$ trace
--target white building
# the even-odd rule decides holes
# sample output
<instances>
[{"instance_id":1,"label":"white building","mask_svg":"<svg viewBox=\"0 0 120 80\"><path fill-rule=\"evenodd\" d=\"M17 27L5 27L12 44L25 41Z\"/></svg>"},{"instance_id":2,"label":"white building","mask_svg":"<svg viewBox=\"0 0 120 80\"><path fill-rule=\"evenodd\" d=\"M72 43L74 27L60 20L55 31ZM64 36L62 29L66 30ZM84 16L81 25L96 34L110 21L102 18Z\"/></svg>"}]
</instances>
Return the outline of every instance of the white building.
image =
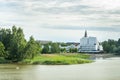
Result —
<instances>
[{"instance_id":1,"label":"white building","mask_svg":"<svg viewBox=\"0 0 120 80\"><path fill-rule=\"evenodd\" d=\"M103 50L102 44L101 46L96 37L88 37L87 35L87 31L85 31L85 33L84 37L80 39L80 46L78 51L81 52L102 52Z\"/></svg>"},{"instance_id":2,"label":"white building","mask_svg":"<svg viewBox=\"0 0 120 80\"><path fill-rule=\"evenodd\" d=\"M70 49L77 49L78 50L79 49L79 45L81 44L77 43L71 43L70 45L64 46L59 45L60 48L62 49L66 49L66 50L68 53Z\"/></svg>"}]
</instances>

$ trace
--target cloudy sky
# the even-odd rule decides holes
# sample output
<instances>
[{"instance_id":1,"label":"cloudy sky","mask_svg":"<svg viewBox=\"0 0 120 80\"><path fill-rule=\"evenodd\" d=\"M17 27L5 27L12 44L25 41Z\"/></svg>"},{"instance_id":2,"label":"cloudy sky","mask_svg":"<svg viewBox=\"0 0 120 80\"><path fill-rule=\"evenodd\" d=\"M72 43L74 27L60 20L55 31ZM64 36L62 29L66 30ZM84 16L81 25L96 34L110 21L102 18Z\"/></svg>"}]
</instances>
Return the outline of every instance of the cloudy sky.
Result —
<instances>
[{"instance_id":1,"label":"cloudy sky","mask_svg":"<svg viewBox=\"0 0 120 80\"><path fill-rule=\"evenodd\" d=\"M116 39L120 38L120 0L0 0L0 27L5 28L11 28L11 26L15 25L24 29L25 36L27 40L29 36L32 35L36 38L34 39L45 40L50 40L55 41L66 42L70 41L72 42L79 41L82 36L83 38L84 32L86 29L88 32L88 36L96 36L100 42L108 39L113 39L118 40Z\"/></svg>"}]
</instances>

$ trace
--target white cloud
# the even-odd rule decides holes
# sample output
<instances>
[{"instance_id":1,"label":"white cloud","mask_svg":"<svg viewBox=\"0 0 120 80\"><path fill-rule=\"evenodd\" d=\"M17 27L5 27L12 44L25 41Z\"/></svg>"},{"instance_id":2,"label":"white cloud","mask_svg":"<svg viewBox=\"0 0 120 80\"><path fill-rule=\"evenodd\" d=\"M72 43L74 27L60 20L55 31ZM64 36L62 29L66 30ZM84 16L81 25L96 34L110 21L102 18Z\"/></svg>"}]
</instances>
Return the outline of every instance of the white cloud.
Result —
<instances>
[{"instance_id":1,"label":"white cloud","mask_svg":"<svg viewBox=\"0 0 120 80\"><path fill-rule=\"evenodd\" d=\"M120 5L119 6L120 0L91 0L93 1L87 0L82 0L82 3L86 5L88 5L92 7L100 8L104 10L104 9L109 10L119 9Z\"/></svg>"},{"instance_id":2,"label":"white cloud","mask_svg":"<svg viewBox=\"0 0 120 80\"><path fill-rule=\"evenodd\" d=\"M119 38L120 36L116 34L119 34L118 30L119 31L120 30L119 25L120 27L120 11L119 6L120 0L75 0L0 0L0 18L1 26L10 26L14 25L21 26L25 30L25 34L28 36L33 35L37 38L35 39L41 39L60 40L66 41L70 40L70 39L74 41L75 40L77 41L83 34L84 31L79 31L82 30L87 29L94 32L90 32L96 35L94 36L98 36L102 37L103 40L113 37L115 39ZM103 38L97 31L101 31L101 34L105 34L105 31L111 32L110 33L111 36L107 36L110 34L106 34ZM81 33L83 33L82 34L78 34Z\"/></svg>"}]
</instances>

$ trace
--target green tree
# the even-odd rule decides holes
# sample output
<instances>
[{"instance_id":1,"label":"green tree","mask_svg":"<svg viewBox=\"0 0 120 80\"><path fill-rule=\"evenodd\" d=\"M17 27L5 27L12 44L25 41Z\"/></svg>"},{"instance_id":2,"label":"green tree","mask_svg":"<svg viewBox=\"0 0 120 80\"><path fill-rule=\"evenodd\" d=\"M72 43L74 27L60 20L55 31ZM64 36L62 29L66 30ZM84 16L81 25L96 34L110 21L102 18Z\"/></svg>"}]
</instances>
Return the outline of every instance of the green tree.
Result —
<instances>
[{"instance_id":1,"label":"green tree","mask_svg":"<svg viewBox=\"0 0 120 80\"><path fill-rule=\"evenodd\" d=\"M49 44L44 44L43 46L42 53L49 53Z\"/></svg>"},{"instance_id":2,"label":"green tree","mask_svg":"<svg viewBox=\"0 0 120 80\"><path fill-rule=\"evenodd\" d=\"M109 39L108 41L104 41L102 44L103 46L103 50L108 53L114 53L118 52L117 49L118 51L119 44L119 40L117 41Z\"/></svg>"},{"instance_id":3,"label":"green tree","mask_svg":"<svg viewBox=\"0 0 120 80\"><path fill-rule=\"evenodd\" d=\"M120 55L120 45L116 50L116 54L119 55Z\"/></svg>"},{"instance_id":4,"label":"green tree","mask_svg":"<svg viewBox=\"0 0 120 80\"><path fill-rule=\"evenodd\" d=\"M60 51L59 44L55 43L52 43L51 46L51 53L60 53Z\"/></svg>"},{"instance_id":5,"label":"green tree","mask_svg":"<svg viewBox=\"0 0 120 80\"><path fill-rule=\"evenodd\" d=\"M74 53L78 52L78 50L79 49L75 48L73 50Z\"/></svg>"},{"instance_id":6,"label":"green tree","mask_svg":"<svg viewBox=\"0 0 120 80\"><path fill-rule=\"evenodd\" d=\"M103 46L103 50L108 53L110 52L110 44L108 44L108 41L104 41L102 44Z\"/></svg>"},{"instance_id":7,"label":"green tree","mask_svg":"<svg viewBox=\"0 0 120 80\"><path fill-rule=\"evenodd\" d=\"M0 32L0 41L4 44L5 48L5 51L8 51L10 46L11 33L11 30L9 29L1 29Z\"/></svg>"},{"instance_id":8,"label":"green tree","mask_svg":"<svg viewBox=\"0 0 120 80\"><path fill-rule=\"evenodd\" d=\"M0 43L0 57L5 57L5 50L4 52L5 48L4 45L1 41Z\"/></svg>"},{"instance_id":9,"label":"green tree","mask_svg":"<svg viewBox=\"0 0 120 80\"><path fill-rule=\"evenodd\" d=\"M12 32L10 42L9 52L8 59L12 60L13 61L17 61L15 62L22 60L24 55L24 49L26 45L26 39L25 41L23 30L20 28L16 28L16 26L13 26L12 28Z\"/></svg>"},{"instance_id":10,"label":"green tree","mask_svg":"<svg viewBox=\"0 0 120 80\"><path fill-rule=\"evenodd\" d=\"M78 51L77 48L71 48L70 47L69 52L74 53L76 53Z\"/></svg>"},{"instance_id":11,"label":"green tree","mask_svg":"<svg viewBox=\"0 0 120 80\"><path fill-rule=\"evenodd\" d=\"M36 42L32 36L31 35L30 39L27 44L25 50L25 56L23 57L28 58L30 58L31 59L35 57L36 55L40 54L41 49L40 44Z\"/></svg>"},{"instance_id":12,"label":"green tree","mask_svg":"<svg viewBox=\"0 0 120 80\"><path fill-rule=\"evenodd\" d=\"M65 43L60 43L61 46L67 46L67 44Z\"/></svg>"},{"instance_id":13,"label":"green tree","mask_svg":"<svg viewBox=\"0 0 120 80\"><path fill-rule=\"evenodd\" d=\"M120 39L119 37L117 44L117 46L120 46Z\"/></svg>"},{"instance_id":14,"label":"green tree","mask_svg":"<svg viewBox=\"0 0 120 80\"><path fill-rule=\"evenodd\" d=\"M63 53L67 52L66 49L67 48L62 48L60 49L61 53Z\"/></svg>"}]
</instances>

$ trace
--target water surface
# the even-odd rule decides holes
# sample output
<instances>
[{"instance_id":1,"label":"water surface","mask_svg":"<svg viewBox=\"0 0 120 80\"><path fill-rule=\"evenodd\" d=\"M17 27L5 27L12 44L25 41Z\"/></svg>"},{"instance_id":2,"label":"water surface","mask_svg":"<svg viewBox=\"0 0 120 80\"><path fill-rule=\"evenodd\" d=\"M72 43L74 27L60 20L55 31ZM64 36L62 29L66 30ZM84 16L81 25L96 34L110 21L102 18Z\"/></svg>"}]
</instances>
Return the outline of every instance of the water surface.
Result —
<instances>
[{"instance_id":1,"label":"water surface","mask_svg":"<svg viewBox=\"0 0 120 80\"><path fill-rule=\"evenodd\" d=\"M108 58L104 59L100 58L99 59L97 58L94 63L85 64L73 65L60 65L57 66L53 65L55 66L50 65L52 66L44 65L21 65L5 64L0 64L0 80L120 80L120 57L111 57L113 58Z\"/></svg>"}]
</instances>

